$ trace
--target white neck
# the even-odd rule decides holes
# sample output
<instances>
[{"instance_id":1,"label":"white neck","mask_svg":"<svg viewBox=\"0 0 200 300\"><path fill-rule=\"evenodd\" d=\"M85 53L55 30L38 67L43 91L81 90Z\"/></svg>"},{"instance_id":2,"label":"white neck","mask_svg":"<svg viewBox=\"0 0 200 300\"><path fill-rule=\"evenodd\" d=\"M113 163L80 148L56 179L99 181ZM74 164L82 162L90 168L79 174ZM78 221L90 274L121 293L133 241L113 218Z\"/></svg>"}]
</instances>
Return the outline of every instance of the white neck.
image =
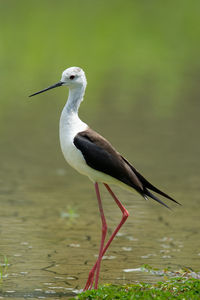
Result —
<instances>
[{"instance_id":1,"label":"white neck","mask_svg":"<svg viewBox=\"0 0 200 300\"><path fill-rule=\"evenodd\" d=\"M83 99L84 94L86 86L86 85L82 84L84 85L77 85L76 87L72 88L70 86L68 99L62 111L60 119L60 138L62 150L65 151L63 150L64 144L68 141L65 139L73 139L76 134L80 131L81 131L85 130L88 126L78 118L78 111L80 104Z\"/></svg>"},{"instance_id":2,"label":"white neck","mask_svg":"<svg viewBox=\"0 0 200 300\"><path fill-rule=\"evenodd\" d=\"M69 88L69 94L67 102L65 106L66 109L68 114L78 114L78 111L80 104L83 100L83 98L85 91L86 86L84 85L79 85L81 86L72 87L74 88Z\"/></svg>"}]
</instances>

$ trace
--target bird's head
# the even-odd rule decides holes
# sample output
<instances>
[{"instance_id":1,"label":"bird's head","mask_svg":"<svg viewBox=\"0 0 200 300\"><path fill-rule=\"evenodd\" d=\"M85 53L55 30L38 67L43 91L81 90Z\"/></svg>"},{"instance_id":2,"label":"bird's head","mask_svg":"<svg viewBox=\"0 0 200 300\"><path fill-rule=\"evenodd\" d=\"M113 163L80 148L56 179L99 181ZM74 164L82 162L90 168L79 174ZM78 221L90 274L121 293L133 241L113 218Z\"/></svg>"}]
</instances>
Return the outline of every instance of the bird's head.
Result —
<instances>
[{"instance_id":1,"label":"bird's head","mask_svg":"<svg viewBox=\"0 0 200 300\"><path fill-rule=\"evenodd\" d=\"M81 68L77 67L71 67L63 71L61 78L61 79L59 82L31 95L28 97L31 97L44 92L51 89L61 86L67 86L71 89L81 87L86 87L87 82L86 77L84 72Z\"/></svg>"},{"instance_id":2,"label":"bird's head","mask_svg":"<svg viewBox=\"0 0 200 300\"><path fill-rule=\"evenodd\" d=\"M76 87L82 85L86 85L86 77L84 72L81 68L77 67L71 67L63 71L61 79L62 85L65 85L70 87L71 88Z\"/></svg>"}]
</instances>

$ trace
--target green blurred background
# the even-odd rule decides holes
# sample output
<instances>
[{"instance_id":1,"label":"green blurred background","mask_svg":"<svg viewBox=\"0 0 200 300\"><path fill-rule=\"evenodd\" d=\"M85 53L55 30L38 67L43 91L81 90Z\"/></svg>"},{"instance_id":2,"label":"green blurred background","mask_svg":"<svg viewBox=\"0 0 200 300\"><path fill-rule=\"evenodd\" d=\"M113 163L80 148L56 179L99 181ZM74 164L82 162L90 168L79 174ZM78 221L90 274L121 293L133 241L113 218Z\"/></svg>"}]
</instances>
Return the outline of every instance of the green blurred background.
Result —
<instances>
[{"instance_id":1,"label":"green blurred background","mask_svg":"<svg viewBox=\"0 0 200 300\"><path fill-rule=\"evenodd\" d=\"M198 77L200 65L199 59L200 45L199 38L200 34L199 1L168 1L164 3L160 1L87 1L61 1L36 1L16 1L9 0L0 2L0 55L1 77L1 113L4 114L9 105L23 108L26 95L33 91L57 80L62 70L70 66L81 66L86 72L89 84L87 95L90 107L94 108L106 95L115 98L115 104L110 104L119 108L128 105L132 107L138 101L147 97L154 109L163 111L176 109L182 99L191 96L192 91L198 91Z\"/></svg>"},{"instance_id":2,"label":"green blurred background","mask_svg":"<svg viewBox=\"0 0 200 300\"><path fill-rule=\"evenodd\" d=\"M123 191L119 191L120 199L124 200L129 210L134 205L133 217L125 228L138 237L138 250L127 256L136 267L144 263L140 256L140 250L157 251L156 240L168 234L184 242L183 250L164 262L158 253L151 263L159 267L185 263L189 266L199 267L199 239L196 235L199 231L199 217L200 141L199 137L200 93L200 0L189 1L101 0L28 0L0 0L0 162L1 242L0 253L8 255L15 273L18 265L18 259L12 257L16 245L27 240L35 246L37 257L28 256L26 269L30 270L40 257L46 262L46 253L57 245L64 246L59 242L71 233L71 243L74 243L74 237L80 235L79 240L86 234L88 219L94 218L92 241L85 253L90 249L93 256L93 246L98 244L96 221L98 214L93 192L88 179L77 174L65 163L60 150L58 135L58 125L60 113L67 98L67 89L61 88L28 99L29 95L60 80L62 71L71 66L79 66L85 70L88 82L85 98L80 111L81 118L106 137L148 178L183 204L183 208L178 210L175 217L150 202L143 202L138 195L133 202ZM64 211L69 204L81 216L75 226L66 232L66 224L60 223L60 209ZM58 246L57 253L62 253L54 261L61 261L64 269L68 268L66 249L61 251ZM77 272L74 267L79 254L74 252L71 269L76 276ZM81 282L86 280L85 266L83 266ZM37 276L42 275L39 264ZM111 208L111 215L118 210ZM145 217L140 216L139 212L144 212ZM110 201L104 205L114 204ZM80 265L84 260L80 258Z\"/></svg>"}]
</instances>

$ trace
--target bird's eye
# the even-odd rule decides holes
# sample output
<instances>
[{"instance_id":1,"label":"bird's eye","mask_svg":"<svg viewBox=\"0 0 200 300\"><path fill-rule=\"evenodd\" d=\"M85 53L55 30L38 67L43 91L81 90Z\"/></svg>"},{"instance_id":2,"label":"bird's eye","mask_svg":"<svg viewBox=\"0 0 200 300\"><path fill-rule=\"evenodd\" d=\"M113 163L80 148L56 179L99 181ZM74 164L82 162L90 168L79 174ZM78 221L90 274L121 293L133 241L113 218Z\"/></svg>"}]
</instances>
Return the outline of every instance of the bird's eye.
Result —
<instances>
[{"instance_id":1,"label":"bird's eye","mask_svg":"<svg viewBox=\"0 0 200 300\"><path fill-rule=\"evenodd\" d=\"M76 77L73 75L72 74L69 78L71 79L69 80L72 80Z\"/></svg>"}]
</instances>

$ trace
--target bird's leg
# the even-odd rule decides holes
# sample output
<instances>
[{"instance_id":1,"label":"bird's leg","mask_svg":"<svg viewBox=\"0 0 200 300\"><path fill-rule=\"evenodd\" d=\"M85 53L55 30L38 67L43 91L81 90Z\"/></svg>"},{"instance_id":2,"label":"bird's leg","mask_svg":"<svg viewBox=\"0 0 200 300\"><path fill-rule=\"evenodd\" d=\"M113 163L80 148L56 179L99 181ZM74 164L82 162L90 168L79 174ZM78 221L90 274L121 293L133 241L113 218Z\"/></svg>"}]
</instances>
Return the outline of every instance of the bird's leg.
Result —
<instances>
[{"instance_id":1,"label":"bird's leg","mask_svg":"<svg viewBox=\"0 0 200 300\"><path fill-rule=\"evenodd\" d=\"M125 222L129 215L128 211L125 208L121 203L108 185L104 183L105 186L108 191L111 195L122 212L122 218L120 222L114 231L103 250L102 256L104 255L112 241L122 226ZM86 290L90 288L92 288L94 277L95 271L97 267L97 261L91 270L89 274L89 276L85 287L84 290Z\"/></svg>"},{"instance_id":2,"label":"bird's leg","mask_svg":"<svg viewBox=\"0 0 200 300\"><path fill-rule=\"evenodd\" d=\"M106 221L103 210L102 203L100 195L98 183L96 181L95 185L95 189L97 197L99 208L100 213L102 222L102 234L100 247L99 254L98 258L93 268L90 270L87 282L85 286L84 291L92 288L93 285L95 272L96 272L95 287L95 289L97 289L99 276L100 268L101 261L103 256L103 248L106 235L107 231L107 226ZM96 271L97 269L97 273Z\"/></svg>"},{"instance_id":3,"label":"bird's leg","mask_svg":"<svg viewBox=\"0 0 200 300\"><path fill-rule=\"evenodd\" d=\"M100 266L103 255L103 249L106 235L107 231L107 227L106 220L104 215L102 203L100 195L98 183L96 181L95 186L95 188L98 202L99 208L102 224L102 233L100 246L98 259L97 260L96 273L95 284L94 288L97 289L98 285L99 276L100 270Z\"/></svg>"}]
</instances>

